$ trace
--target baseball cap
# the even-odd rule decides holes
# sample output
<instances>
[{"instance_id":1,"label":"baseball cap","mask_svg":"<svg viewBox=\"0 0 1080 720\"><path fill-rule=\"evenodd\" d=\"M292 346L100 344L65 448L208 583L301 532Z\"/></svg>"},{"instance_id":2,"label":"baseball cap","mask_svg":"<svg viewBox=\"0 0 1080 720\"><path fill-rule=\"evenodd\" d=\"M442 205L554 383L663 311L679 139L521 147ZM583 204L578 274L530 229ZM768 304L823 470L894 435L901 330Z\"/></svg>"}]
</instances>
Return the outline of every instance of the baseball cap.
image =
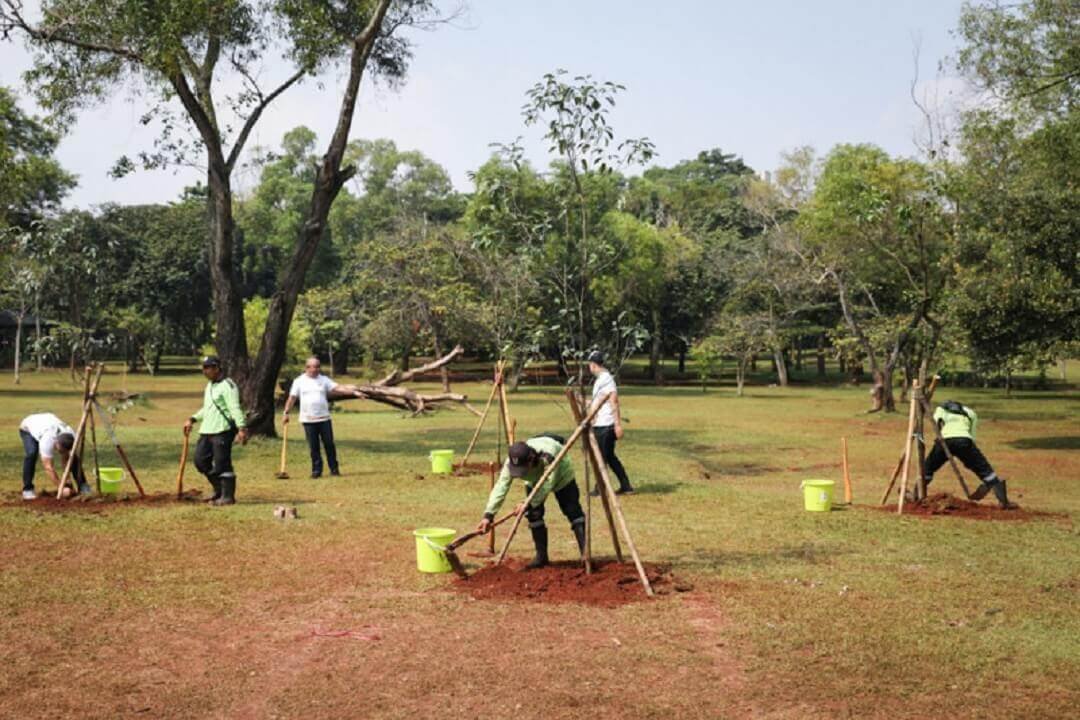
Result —
<instances>
[{"instance_id":1,"label":"baseball cap","mask_svg":"<svg viewBox=\"0 0 1080 720\"><path fill-rule=\"evenodd\" d=\"M220 360L217 356L213 355L204 356L201 362L202 367L220 367Z\"/></svg>"},{"instance_id":2,"label":"baseball cap","mask_svg":"<svg viewBox=\"0 0 1080 720\"><path fill-rule=\"evenodd\" d=\"M534 454L533 449L524 442L520 441L510 446L508 453L508 464L509 474L511 478L521 478L526 474L530 467L532 458Z\"/></svg>"}]
</instances>

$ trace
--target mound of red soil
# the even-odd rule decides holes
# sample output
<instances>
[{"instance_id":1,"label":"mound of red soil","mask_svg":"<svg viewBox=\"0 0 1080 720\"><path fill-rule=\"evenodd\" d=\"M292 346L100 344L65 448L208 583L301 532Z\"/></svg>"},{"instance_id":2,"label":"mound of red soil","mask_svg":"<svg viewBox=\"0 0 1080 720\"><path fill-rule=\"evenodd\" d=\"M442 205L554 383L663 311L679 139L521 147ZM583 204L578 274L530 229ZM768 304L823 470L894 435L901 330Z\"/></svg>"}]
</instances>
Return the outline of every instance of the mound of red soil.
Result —
<instances>
[{"instance_id":1,"label":"mound of red soil","mask_svg":"<svg viewBox=\"0 0 1080 720\"><path fill-rule=\"evenodd\" d=\"M82 500L78 496L68 499L57 499L54 494L44 494L32 501L17 501L0 504L0 507L16 507L37 512L56 513L105 513L125 508L160 505L178 502L175 493L156 493L141 497L137 495L109 496L92 496ZM185 491L182 501L196 501L202 493L200 489Z\"/></svg>"},{"instance_id":2,"label":"mound of red soil","mask_svg":"<svg viewBox=\"0 0 1080 720\"><path fill-rule=\"evenodd\" d=\"M475 572L467 579L455 578L452 587L477 599L537 601L548 603L574 603L605 607L614 607L647 599L634 564L609 561L594 561L592 574L587 575L579 562L557 562L542 569L526 570L524 561L508 560L501 565L488 565ZM664 595L673 590L682 592L692 589L689 585L676 581L667 567L647 563L643 566L656 595Z\"/></svg>"},{"instance_id":3,"label":"mound of red soil","mask_svg":"<svg viewBox=\"0 0 1080 720\"><path fill-rule=\"evenodd\" d=\"M938 493L929 496L921 501L904 504L903 514L919 516L939 516L944 515L984 520L1017 521L1029 521L1036 518L1058 517L1051 513L1025 510L1021 508L1003 509L993 499L982 503L977 503L945 493ZM896 513L896 502L891 502L886 505L876 506L878 510Z\"/></svg>"}]
</instances>

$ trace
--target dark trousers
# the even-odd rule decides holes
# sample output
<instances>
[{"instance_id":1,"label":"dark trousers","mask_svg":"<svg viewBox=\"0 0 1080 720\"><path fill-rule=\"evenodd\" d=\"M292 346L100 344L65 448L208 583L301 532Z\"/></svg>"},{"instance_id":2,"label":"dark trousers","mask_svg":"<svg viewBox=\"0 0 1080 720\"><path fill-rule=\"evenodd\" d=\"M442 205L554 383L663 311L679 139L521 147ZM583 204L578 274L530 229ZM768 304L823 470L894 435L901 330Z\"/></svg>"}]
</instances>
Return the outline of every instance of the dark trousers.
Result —
<instances>
[{"instance_id":1,"label":"dark trousers","mask_svg":"<svg viewBox=\"0 0 1080 720\"><path fill-rule=\"evenodd\" d=\"M583 524L586 520L580 501L580 494L579 489L575 481L554 493L559 506L561 510L571 525ZM531 528L545 527L545 507L542 503L539 507L528 506L525 514ZM525 486L526 496L531 492L531 487Z\"/></svg>"},{"instance_id":2,"label":"dark trousers","mask_svg":"<svg viewBox=\"0 0 1080 720\"><path fill-rule=\"evenodd\" d=\"M312 468L312 475L322 475L323 465L320 449L320 441L325 449L328 467L332 473L339 473L339 468L333 434L332 424L329 419L321 422L307 423L302 423L310 453Z\"/></svg>"},{"instance_id":3,"label":"dark trousers","mask_svg":"<svg viewBox=\"0 0 1080 720\"><path fill-rule=\"evenodd\" d=\"M614 426L593 427L593 434L605 463L615 474L619 483L619 490L625 491L631 489L631 485L626 470L615 453L616 440Z\"/></svg>"},{"instance_id":4,"label":"dark trousers","mask_svg":"<svg viewBox=\"0 0 1080 720\"><path fill-rule=\"evenodd\" d=\"M24 449L24 456L22 472L23 490L34 490L34 479L39 453L39 442L29 433L20 429L19 433ZM72 476L80 486L88 483L77 455L72 461ZM56 468L58 476L63 476L63 467Z\"/></svg>"},{"instance_id":5,"label":"dark trousers","mask_svg":"<svg viewBox=\"0 0 1080 720\"><path fill-rule=\"evenodd\" d=\"M229 430L224 432L215 434L201 434L195 447L194 464L197 470L213 482L223 477L235 477L231 456L232 447L237 431Z\"/></svg>"},{"instance_id":6,"label":"dark trousers","mask_svg":"<svg viewBox=\"0 0 1080 720\"><path fill-rule=\"evenodd\" d=\"M984 483L990 483L997 479L996 474L992 467L973 440L966 438L947 438L945 442L951 454L960 461ZM924 482L928 485L936 471L942 467L947 461L947 457L941 445L940 441L936 441L925 462L925 473Z\"/></svg>"}]
</instances>

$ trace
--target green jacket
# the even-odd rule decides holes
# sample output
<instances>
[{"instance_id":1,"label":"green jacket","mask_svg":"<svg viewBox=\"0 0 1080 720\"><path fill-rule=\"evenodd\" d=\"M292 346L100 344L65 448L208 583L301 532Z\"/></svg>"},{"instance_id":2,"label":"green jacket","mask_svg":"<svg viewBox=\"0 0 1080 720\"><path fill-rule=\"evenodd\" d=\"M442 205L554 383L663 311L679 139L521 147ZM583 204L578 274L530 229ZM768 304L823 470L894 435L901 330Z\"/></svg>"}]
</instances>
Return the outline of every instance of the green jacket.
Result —
<instances>
[{"instance_id":1,"label":"green jacket","mask_svg":"<svg viewBox=\"0 0 1080 720\"><path fill-rule=\"evenodd\" d=\"M230 430L230 418L238 429L246 426L245 415L240 403L239 389L230 378L223 378L216 382L208 382L205 388L203 406L197 413L193 415L192 419L201 423L199 433L203 435L217 434Z\"/></svg>"},{"instance_id":2,"label":"green jacket","mask_svg":"<svg viewBox=\"0 0 1080 720\"><path fill-rule=\"evenodd\" d=\"M546 437L536 437L525 441L529 446L546 457L535 467L530 469L523 478L527 493L531 491L551 460L561 452L563 446L554 439ZM530 504L534 507L540 507L550 493L559 491L576 480L571 462L564 457L536 494ZM504 464L499 477L489 496L485 512L486 516L493 517L500 509L510 488L512 481L507 460Z\"/></svg>"},{"instance_id":3,"label":"green jacket","mask_svg":"<svg viewBox=\"0 0 1080 720\"><path fill-rule=\"evenodd\" d=\"M962 406L967 415L949 412L944 407L938 406L933 415L933 419L941 429L942 437L946 439L955 438L962 438L975 439L977 423L977 415L974 410L966 406Z\"/></svg>"}]
</instances>

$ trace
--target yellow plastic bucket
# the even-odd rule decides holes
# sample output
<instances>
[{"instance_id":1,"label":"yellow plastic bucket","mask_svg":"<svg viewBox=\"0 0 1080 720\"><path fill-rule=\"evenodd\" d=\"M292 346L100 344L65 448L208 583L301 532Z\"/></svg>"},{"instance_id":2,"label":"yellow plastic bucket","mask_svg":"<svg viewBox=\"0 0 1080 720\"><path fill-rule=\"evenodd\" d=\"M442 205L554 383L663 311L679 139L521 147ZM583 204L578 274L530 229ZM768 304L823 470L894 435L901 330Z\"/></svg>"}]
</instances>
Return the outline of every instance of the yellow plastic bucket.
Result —
<instances>
[{"instance_id":1,"label":"yellow plastic bucket","mask_svg":"<svg viewBox=\"0 0 1080 720\"><path fill-rule=\"evenodd\" d=\"M444 549L455 537L456 531L452 529L440 528L422 528L414 531L414 536L416 541L417 567L419 571L430 573L445 573L451 571L451 567L445 555Z\"/></svg>"},{"instance_id":2,"label":"yellow plastic bucket","mask_svg":"<svg viewBox=\"0 0 1080 720\"><path fill-rule=\"evenodd\" d=\"M833 493L835 482L831 480L817 479L811 479L802 481L801 487L803 491L805 510L815 512L827 512L831 510Z\"/></svg>"},{"instance_id":3,"label":"yellow plastic bucket","mask_svg":"<svg viewBox=\"0 0 1080 720\"><path fill-rule=\"evenodd\" d=\"M117 493L123 480L123 472L122 468L108 467L100 467L98 471L100 482L100 491L102 495Z\"/></svg>"},{"instance_id":4,"label":"yellow plastic bucket","mask_svg":"<svg viewBox=\"0 0 1080 720\"><path fill-rule=\"evenodd\" d=\"M454 450L433 450L430 454L430 459L433 473L440 474L448 474L452 472Z\"/></svg>"}]
</instances>

